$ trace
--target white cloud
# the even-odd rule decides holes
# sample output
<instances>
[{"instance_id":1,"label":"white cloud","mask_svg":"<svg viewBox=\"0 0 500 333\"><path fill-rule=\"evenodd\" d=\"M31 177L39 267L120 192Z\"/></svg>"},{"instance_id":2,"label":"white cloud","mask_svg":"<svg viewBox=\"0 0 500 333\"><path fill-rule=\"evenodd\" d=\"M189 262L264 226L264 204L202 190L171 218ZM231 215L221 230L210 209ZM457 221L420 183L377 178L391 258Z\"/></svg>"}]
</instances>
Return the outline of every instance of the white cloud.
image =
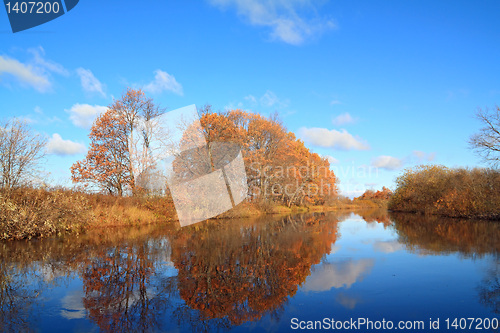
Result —
<instances>
[{"instance_id":1,"label":"white cloud","mask_svg":"<svg viewBox=\"0 0 500 333\"><path fill-rule=\"evenodd\" d=\"M382 155L377 157L373 159L371 165L377 168L388 170L395 170L400 169L403 165L403 160L398 158L386 155Z\"/></svg>"},{"instance_id":2,"label":"white cloud","mask_svg":"<svg viewBox=\"0 0 500 333\"><path fill-rule=\"evenodd\" d=\"M24 64L15 59L7 58L9 57L0 56L0 78L5 74L9 74L13 76L22 83L30 86L40 92L45 92L51 89L51 84L47 76L42 74L38 73L34 67L30 65Z\"/></svg>"},{"instance_id":3,"label":"white cloud","mask_svg":"<svg viewBox=\"0 0 500 333\"><path fill-rule=\"evenodd\" d=\"M435 152L430 153L426 153L422 151L420 151L416 150L412 152L412 155L418 160L415 162L419 163L425 160L426 161L433 161L435 158Z\"/></svg>"},{"instance_id":4,"label":"white cloud","mask_svg":"<svg viewBox=\"0 0 500 333\"><path fill-rule=\"evenodd\" d=\"M370 147L366 142L357 136L355 137L343 129L339 131L333 129L329 130L325 128L309 128L303 127L299 129L299 135L306 141L314 145L327 148L331 148L345 150L368 150Z\"/></svg>"},{"instance_id":5,"label":"white cloud","mask_svg":"<svg viewBox=\"0 0 500 333\"><path fill-rule=\"evenodd\" d=\"M332 123L337 126L343 126L341 125L351 124L355 122L356 122L357 119L353 118L349 113L344 113L332 119Z\"/></svg>"},{"instance_id":6,"label":"white cloud","mask_svg":"<svg viewBox=\"0 0 500 333\"><path fill-rule=\"evenodd\" d=\"M82 104L75 104L68 110L64 110L70 114L70 118L73 124L76 126L87 129L91 127L93 122L98 116L106 111L108 107L96 105Z\"/></svg>"},{"instance_id":7,"label":"white cloud","mask_svg":"<svg viewBox=\"0 0 500 333\"><path fill-rule=\"evenodd\" d=\"M272 106L283 108L288 106L289 101L287 100L283 100L279 99L275 93L269 90L267 90L265 94L258 100L260 100L260 104L265 107L274 107Z\"/></svg>"},{"instance_id":8,"label":"white cloud","mask_svg":"<svg viewBox=\"0 0 500 333\"><path fill-rule=\"evenodd\" d=\"M327 291L333 288L349 288L356 282L361 280L370 272L374 265L374 259L366 259L354 260L350 259L345 261L334 263L325 263L319 266L316 266L307 278L304 286L304 290L309 291Z\"/></svg>"},{"instance_id":9,"label":"white cloud","mask_svg":"<svg viewBox=\"0 0 500 333\"><path fill-rule=\"evenodd\" d=\"M239 102L232 102L228 103L225 107L226 110L231 110L236 108L241 109L265 108L270 108L276 110L280 110L280 115L285 116L293 113L296 111L290 111L283 113L288 107L291 102L287 99L279 98L273 91L267 90L260 98L250 94L244 97L245 103Z\"/></svg>"},{"instance_id":10,"label":"white cloud","mask_svg":"<svg viewBox=\"0 0 500 333\"><path fill-rule=\"evenodd\" d=\"M65 318L69 320L74 319L80 319L86 317L86 310L83 301L84 296L81 290L77 289L68 293L65 297L61 299L61 306L60 315Z\"/></svg>"},{"instance_id":11,"label":"white cloud","mask_svg":"<svg viewBox=\"0 0 500 333\"><path fill-rule=\"evenodd\" d=\"M361 195L365 192L365 189L355 189L351 190L341 189L340 194L347 197L352 199Z\"/></svg>"},{"instance_id":12,"label":"white cloud","mask_svg":"<svg viewBox=\"0 0 500 333\"><path fill-rule=\"evenodd\" d=\"M40 48L28 49L28 53L32 54L32 59L24 64L18 60L5 56L0 56L0 82L2 79L3 75L7 74L12 76L18 80L23 85L29 86L40 92L47 92L51 90L52 86L50 79L51 73L54 73L62 75L68 75L68 71L61 65L49 60L44 59L43 57L45 53L43 48L39 47Z\"/></svg>"},{"instance_id":13,"label":"white cloud","mask_svg":"<svg viewBox=\"0 0 500 333\"><path fill-rule=\"evenodd\" d=\"M343 104L338 100L332 100L330 103L330 105L336 105Z\"/></svg>"},{"instance_id":14,"label":"white cloud","mask_svg":"<svg viewBox=\"0 0 500 333\"><path fill-rule=\"evenodd\" d=\"M62 155L72 155L81 153L85 152L86 149L84 145L80 143L74 142L70 140L64 140L58 133L54 133L51 138L47 144L47 151L49 154Z\"/></svg>"},{"instance_id":15,"label":"white cloud","mask_svg":"<svg viewBox=\"0 0 500 333\"><path fill-rule=\"evenodd\" d=\"M339 292L336 297L335 300L344 307L348 309L354 309L357 304L361 302L361 300L357 297L353 297L346 294L342 292Z\"/></svg>"},{"instance_id":16,"label":"white cloud","mask_svg":"<svg viewBox=\"0 0 500 333\"><path fill-rule=\"evenodd\" d=\"M254 97L256 96L250 95L246 96L243 98L253 104L256 104L257 103L257 99Z\"/></svg>"},{"instance_id":17,"label":"white cloud","mask_svg":"<svg viewBox=\"0 0 500 333\"><path fill-rule=\"evenodd\" d=\"M32 62L39 67L44 69L49 72L53 72L65 76L69 76L69 72L61 65L55 62L48 60L43 57L45 55L45 51L40 45L40 47L28 49L28 53L32 54L33 58Z\"/></svg>"},{"instance_id":18,"label":"white cloud","mask_svg":"<svg viewBox=\"0 0 500 333\"><path fill-rule=\"evenodd\" d=\"M155 79L143 87L144 91L152 93L160 93L164 91L169 91L181 96L183 95L183 90L182 85L177 82L174 76L167 73L159 69L155 71Z\"/></svg>"},{"instance_id":19,"label":"white cloud","mask_svg":"<svg viewBox=\"0 0 500 333\"><path fill-rule=\"evenodd\" d=\"M402 244L395 240L391 241L376 241L373 245L374 249L377 251L385 253L391 253L399 251L403 249L404 248L403 244Z\"/></svg>"},{"instance_id":20,"label":"white cloud","mask_svg":"<svg viewBox=\"0 0 500 333\"><path fill-rule=\"evenodd\" d=\"M267 27L271 29L270 35L272 39L280 40L286 43L294 45L300 45L308 38L316 36L327 30L335 28L336 26L333 20L323 18L318 16L315 4L312 0L289 0L285 1L281 0L208 0L211 4L222 9L231 8L235 8L237 15L241 17L250 24L254 26L258 26ZM312 16L308 17L307 13L312 13Z\"/></svg>"},{"instance_id":21,"label":"white cloud","mask_svg":"<svg viewBox=\"0 0 500 333\"><path fill-rule=\"evenodd\" d=\"M331 165L339 163L339 160L333 157L334 156L327 155L322 156L327 159L330 164Z\"/></svg>"},{"instance_id":22,"label":"white cloud","mask_svg":"<svg viewBox=\"0 0 500 333\"><path fill-rule=\"evenodd\" d=\"M231 102L224 106L224 110L228 111L230 110L243 109L244 107L243 103L242 102L234 103Z\"/></svg>"},{"instance_id":23,"label":"white cloud","mask_svg":"<svg viewBox=\"0 0 500 333\"><path fill-rule=\"evenodd\" d=\"M103 84L98 80L90 70L82 68L79 68L75 70L80 78L82 87L84 91L91 93L97 93L104 97L106 97Z\"/></svg>"}]
</instances>

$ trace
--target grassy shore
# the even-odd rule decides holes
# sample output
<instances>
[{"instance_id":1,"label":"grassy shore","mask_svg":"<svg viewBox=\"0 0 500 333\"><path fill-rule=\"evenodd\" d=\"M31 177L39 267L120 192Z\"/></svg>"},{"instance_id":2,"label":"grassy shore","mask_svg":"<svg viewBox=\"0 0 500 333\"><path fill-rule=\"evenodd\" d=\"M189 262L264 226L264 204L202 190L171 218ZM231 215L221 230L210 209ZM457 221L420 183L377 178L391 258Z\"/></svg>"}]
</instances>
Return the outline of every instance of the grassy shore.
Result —
<instances>
[{"instance_id":1,"label":"grassy shore","mask_svg":"<svg viewBox=\"0 0 500 333\"><path fill-rule=\"evenodd\" d=\"M172 224L178 220L171 198L146 196L122 197L98 194L92 194L64 189L46 189L20 188L8 191L0 189L0 239L4 240L40 238L67 233L82 233L90 229L165 223ZM369 200L354 201L344 198L325 205L307 206L294 206L290 207L269 203L255 203L243 202L233 209L218 216L217 219L226 219L248 217L270 214L289 214L313 211L318 212L352 209L367 207L379 207L380 203L376 203Z\"/></svg>"}]
</instances>

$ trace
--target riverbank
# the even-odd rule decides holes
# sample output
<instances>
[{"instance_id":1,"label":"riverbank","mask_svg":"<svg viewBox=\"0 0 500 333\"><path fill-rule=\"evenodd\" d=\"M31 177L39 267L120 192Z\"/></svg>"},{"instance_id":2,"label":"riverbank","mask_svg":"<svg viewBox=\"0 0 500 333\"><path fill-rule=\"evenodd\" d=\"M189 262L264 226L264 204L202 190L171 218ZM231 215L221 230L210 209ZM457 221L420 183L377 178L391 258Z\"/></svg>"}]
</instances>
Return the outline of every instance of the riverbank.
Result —
<instances>
[{"instance_id":1,"label":"riverbank","mask_svg":"<svg viewBox=\"0 0 500 333\"><path fill-rule=\"evenodd\" d=\"M40 238L68 233L83 233L91 229L106 228L124 226L133 226L176 222L177 218L173 201L168 197L141 196L129 197L121 197L99 194L92 194L65 189L46 189L21 188L8 191L0 191L0 240L7 240ZM256 203L243 202L233 209L216 217L216 219L240 218L271 214L289 214L311 212L320 212L366 208L380 207L381 203L368 200L351 200L343 198L326 205L294 206L290 207L271 203L260 204Z\"/></svg>"}]
</instances>

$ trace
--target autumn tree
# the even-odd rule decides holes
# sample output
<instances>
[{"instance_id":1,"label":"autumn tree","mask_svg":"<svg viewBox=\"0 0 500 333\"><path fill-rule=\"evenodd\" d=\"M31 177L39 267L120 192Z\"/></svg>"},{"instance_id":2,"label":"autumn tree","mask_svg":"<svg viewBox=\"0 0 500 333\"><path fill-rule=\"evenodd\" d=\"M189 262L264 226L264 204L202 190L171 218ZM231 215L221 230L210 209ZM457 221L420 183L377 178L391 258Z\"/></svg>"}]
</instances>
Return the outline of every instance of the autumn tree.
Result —
<instances>
[{"instance_id":1,"label":"autumn tree","mask_svg":"<svg viewBox=\"0 0 500 333\"><path fill-rule=\"evenodd\" d=\"M484 161L495 167L500 166L500 107L496 106L495 110L491 111L487 109L485 110L479 109L476 113L476 118L480 121L483 126L478 133L475 134L470 137L469 142L471 148L475 150Z\"/></svg>"},{"instance_id":2,"label":"autumn tree","mask_svg":"<svg viewBox=\"0 0 500 333\"><path fill-rule=\"evenodd\" d=\"M108 109L106 112L98 117L92 126L90 135L91 143L86 158L73 164L71 171L73 182L82 182L88 184L94 185L101 190L111 194L122 196L128 190L132 188L133 184L132 174L130 172L130 157L128 146L127 125L124 120L118 116L114 110Z\"/></svg>"},{"instance_id":3,"label":"autumn tree","mask_svg":"<svg viewBox=\"0 0 500 333\"><path fill-rule=\"evenodd\" d=\"M150 143L159 136L160 129L156 121L156 117L162 114L165 110L153 102L152 98L147 98L142 90L135 90L129 87L120 100L116 100L109 108L122 120L125 126L125 131L130 158L129 159L128 171L132 180L131 186L134 191L137 176L151 166Z\"/></svg>"},{"instance_id":4,"label":"autumn tree","mask_svg":"<svg viewBox=\"0 0 500 333\"><path fill-rule=\"evenodd\" d=\"M149 167L151 163L149 146L155 135L158 135L158 126L154 119L165 111L157 105L141 91L128 88L121 98L110 105L105 113L99 116L93 124L89 137L91 141L90 148L85 159L74 164L71 169L73 182L81 182L94 185L110 194L123 195L128 192L135 193L137 177Z\"/></svg>"},{"instance_id":5,"label":"autumn tree","mask_svg":"<svg viewBox=\"0 0 500 333\"><path fill-rule=\"evenodd\" d=\"M383 185L382 190L377 190L376 192L370 189L366 190L362 195L354 199L363 200L389 200L392 195L392 191L386 187L384 186Z\"/></svg>"},{"instance_id":6,"label":"autumn tree","mask_svg":"<svg viewBox=\"0 0 500 333\"><path fill-rule=\"evenodd\" d=\"M218 142L234 142L241 147L245 163L250 199L265 202L277 201L287 205L313 203L324 203L326 197L337 195L336 178L327 160L312 152L306 147L302 141L297 139L293 133L287 131L277 115L272 115L268 117L240 110L234 110L216 113L209 108L204 108L201 113L201 123L209 147Z\"/></svg>"},{"instance_id":7,"label":"autumn tree","mask_svg":"<svg viewBox=\"0 0 500 333\"><path fill-rule=\"evenodd\" d=\"M34 178L39 171L40 163L43 159L45 155L46 138L36 133L31 129L26 121L18 119L11 119L0 124L0 187L8 189L16 187L25 184Z\"/></svg>"}]
</instances>

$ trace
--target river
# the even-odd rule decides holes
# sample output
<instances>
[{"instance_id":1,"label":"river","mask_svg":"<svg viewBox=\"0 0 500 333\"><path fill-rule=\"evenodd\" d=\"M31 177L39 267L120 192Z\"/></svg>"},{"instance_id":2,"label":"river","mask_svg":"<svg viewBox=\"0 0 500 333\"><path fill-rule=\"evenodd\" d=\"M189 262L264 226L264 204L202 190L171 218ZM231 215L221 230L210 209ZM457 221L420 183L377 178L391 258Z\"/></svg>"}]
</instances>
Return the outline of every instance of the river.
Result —
<instances>
[{"instance_id":1,"label":"river","mask_svg":"<svg viewBox=\"0 0 500 333\"><path fill-rule=\"evenodd\" d=\"M427 331L468 332L482 326L484 332L495 331L500 311L500 222L455 220L404 214L389 214L385 211L372 211L319 213L290 216L267 216L252 220L242 219L208 221L183 228L173 225L163 225L94 230L83 235L28 241L0 243L0 330L7 332L29 331L48 332L137 332L264 331L279 332L311 327L353 332L377 332L406 329L409 333ZM472 324L463 330L464 321L460 318L474 318Z\"/></svg>"}]
</instances>

